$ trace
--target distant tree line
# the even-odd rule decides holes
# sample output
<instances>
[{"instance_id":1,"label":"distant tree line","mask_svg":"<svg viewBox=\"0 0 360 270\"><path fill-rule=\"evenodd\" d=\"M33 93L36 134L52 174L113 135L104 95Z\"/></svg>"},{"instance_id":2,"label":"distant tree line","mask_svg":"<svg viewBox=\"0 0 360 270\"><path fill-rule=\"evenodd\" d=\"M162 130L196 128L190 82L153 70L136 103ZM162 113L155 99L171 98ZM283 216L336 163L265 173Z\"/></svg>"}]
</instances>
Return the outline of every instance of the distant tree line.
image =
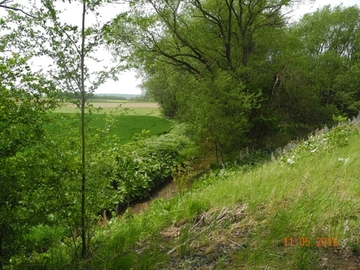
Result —
<instances>
[{"instance_id":1,"label":"distant tree line","mask_svg":"<svg viewBox=\"0 0 360 270\"><path fill-rule=\"evenodd\" d=\"M89 93L89 99L96 99L113 100L127 100L127 98L122 96L114 95L115 96L107 95L97 95L93 93ZM62 98L75 99L77 95L77 93L69 91L62 91L58 93L59 97Z\"/></svg>"},{"instance_id":2,"label":"distant tree line","mask_svg":"<svg viewBox=\"0 0 360 270\"><path fill-rule=\"evenodd\" d=\"M127 98L122 96L113 96L109 95L103 96L105 95L98 95L94 94L89 98L92 99L96 99L111 100L127 100Z\"/></svg>"},{"instance_id":3,"label":"distant tree line","mask_svg":"<svg viewBox=\"0 0 360 270\"><path fill-rule=\"evenodd\" d=\"M147 94L143 95L138 95L130 97L127 97L119 95L103 95L99 94L89 93L88 95L89 100L93 99L106 100L121 100L140 101L154 101L154 100L151 96ZM59 98L76 99L77 95L77 93L76 92L64 91L59 91L58 94Z\"/></svg>"}]
</instances>

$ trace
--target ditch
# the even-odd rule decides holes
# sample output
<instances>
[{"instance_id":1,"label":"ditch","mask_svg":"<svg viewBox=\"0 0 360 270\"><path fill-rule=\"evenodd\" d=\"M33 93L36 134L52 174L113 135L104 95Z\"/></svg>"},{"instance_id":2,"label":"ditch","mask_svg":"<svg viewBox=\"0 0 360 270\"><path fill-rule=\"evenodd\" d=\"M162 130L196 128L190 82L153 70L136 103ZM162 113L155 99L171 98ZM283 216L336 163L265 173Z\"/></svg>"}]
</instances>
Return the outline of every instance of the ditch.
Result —
<instances>
[{"instance_id":1,"label":"ditch","mask_svg":"<svg viewBox=\"0 0 360 270\"><path fill-rule=\"evenodd\" d=\"M151 191L150 196L144 199L134 201L130 202L129 207L129 213L134 214L139 214L146 210L147 208L151 203L153 201L160 198L171 199L178 193L178 185L174 182L172 178L168 178L170 179L166 181L161 184L153 190ZM123 207L119 212L119 216L122 216L128 207Z\"/></svg>"}]
</instances>

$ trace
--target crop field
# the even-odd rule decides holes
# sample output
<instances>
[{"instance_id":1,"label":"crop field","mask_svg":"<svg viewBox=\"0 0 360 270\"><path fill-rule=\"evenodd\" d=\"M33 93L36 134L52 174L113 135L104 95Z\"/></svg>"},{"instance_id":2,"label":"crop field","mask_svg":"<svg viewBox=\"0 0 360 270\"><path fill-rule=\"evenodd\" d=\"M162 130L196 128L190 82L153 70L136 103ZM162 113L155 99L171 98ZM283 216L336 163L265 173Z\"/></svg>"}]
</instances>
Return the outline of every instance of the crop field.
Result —
<instances>
[{"instance_id":1,"label":"crop field","mask_svg":"<svg viewBox=\"0 0 360 270\"><path fill-rule=\"evenodd\" d=\"M143 115L160 116L161 115L158 103L150 102L143 102L115 100L91 100L92 107L100 110L95 110L94 113L112 113L116 114L137 115ZM67 113L76 113L78 108L73 104L67 104L61 108L56 110L56 112Z\"/></svg>"},{"instance_id":2,"label":"crop field","mask_svg":"<svg viewBox=\"0 0 360 270\"><path fill-rule=\"evenodd\" d=\"M108 135L115 135L119 136L122 143L125 143L131 140L135 134L139 134L144 130L150 130L148 136L157 135L167 132L172 128L172 123L164 118L159 117L160 113L158 104L154 103L128 102L118 102L107 100L101 100L101 102L96 102L92 103L94 109L92 113L86 116L87 126L90 130L91 133L101 132L107 129ZM47 125L47 130L51 133L59 135L69 136L71 134L75 134L80 131L80 116L76 107L72 104L68 104L52 113L52 124Z\"/></svg>"}]
</instances>

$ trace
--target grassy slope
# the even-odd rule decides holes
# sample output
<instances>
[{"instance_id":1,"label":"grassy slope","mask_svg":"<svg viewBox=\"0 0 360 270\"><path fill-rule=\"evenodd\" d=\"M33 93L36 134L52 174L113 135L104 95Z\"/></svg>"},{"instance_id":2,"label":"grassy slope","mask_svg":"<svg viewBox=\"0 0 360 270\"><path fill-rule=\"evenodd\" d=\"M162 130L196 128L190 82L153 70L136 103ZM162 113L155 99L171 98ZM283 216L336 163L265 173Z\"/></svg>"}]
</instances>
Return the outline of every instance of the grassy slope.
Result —
<instances>
[{"instance_id":1,"label":"grassy slope","mask_svg":"<svg viewBox=\"0 0 360 270\"><path fill-rule=\"evenodd\" d=\"M358 269L360 246L359 238L360 198L359 126L344 126L331 133L314 137L310 141L301 144L281 158L244 172L239 169L215 174L207 178L200 179L191 192L184 193L171 201L158 200L142 215L128 215L121 219L113 220L108 227L99 231L98 238L101 244L98 249L92 263L96 269L186 269ZM284 246L284 237L288 237L288 246ZM289 237L293 237L293 246L290 246ZM319 237L327 239L318 242Z\"/></svg>"}]
</instances>

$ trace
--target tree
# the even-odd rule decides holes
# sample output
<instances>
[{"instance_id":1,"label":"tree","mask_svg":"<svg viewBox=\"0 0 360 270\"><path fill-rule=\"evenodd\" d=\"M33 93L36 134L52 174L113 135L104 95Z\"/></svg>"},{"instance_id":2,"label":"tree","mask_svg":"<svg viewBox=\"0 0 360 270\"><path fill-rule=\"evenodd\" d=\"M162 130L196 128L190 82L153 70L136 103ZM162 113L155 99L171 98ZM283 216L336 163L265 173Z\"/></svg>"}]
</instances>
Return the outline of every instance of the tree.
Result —
<instances>
[{"instance_id":1,"label":"tree","mask_svg":"<svg viewBox=\"0 0 360 270\"><path fill-rule=\"evenodd\" d=\"M45 222L44 218L51 209L55 206L49 203L46 208L42 202L43 197L41 192L45 186L53 186L48 171L41 166L45 164L41 156L48 150L43 147L44 137L44 125L47 121L47 112L55 108L58 103L56 99L51 97L55 95L55 85L40 74L32 72L27 62L28 59L14 53L7 56L0 56L0 169L1 188L0 198L0 270L10 257L23 249L23 236L28 231L29 227L40 222ZM5 39L1 37L1 44L7 43ZM32 208L32 213L23 210ZM44 99L42 95L46 95L50 98ZM33 181L28 181L29 177ZM47 195L51 196L49 191ZM34 199L40 197L40 200Z\"/></svg>"},{"instance_id":2,"label":"tree","mask_svg":"<svg viewBox=\"0 0 360 270\"><path fill-rule=\"evenodd\" d=\"M354 81L347 76L355 71L359 58L360 22L359 18L360 14L360 9L355 6L346 8L341 6L331 9L329 5L324 8L313 13L312 16L305 16L299 24L299 31L302 31L300 38L305 39L305 48L307 55L310 55L316 61L312 61L311 70L317 81L317 87L320 92L321 103L323 106L330 105L336 106L338 112L351 118L358 115L360 108L357 104L359 95L358 87L349 82ZM316 32L309 30L313 24L319 25ZM308 32L305 35L304 31Z\"/></svg>"},{"instance_id":3,"label":"tree","mask_svg":"<svg viewBox=\"0 0 360 270\"><path fill-rule=\"evenodd\" d=\"M80 111L81 123L81 166L80 170L81 178L81 231L82 247L81 256L84 260L87 257L89 241L88 237L88 224L91 220L90 214L87 207L87 195L88 175L89 167L87 161L87 149L86 120L87 100L104 80L110 76L111 70L104 70L99 72L91 73L85 63L86 59L92 59L99 62L96 58L92 56L101 43L102 39L102 28L98 23L89 27L86 26L86 20L88 12L95 12L96 8L102 5L104 1L82 1L81 27L78 31L78 27L60 23L58 16L59 12L55 8L53 1L43 1L49 20L52 24L52 28L45 28L49 35L49 40L50 50L43 52L52 58L58 66L57 75L53 74L54 78L57 82L61 83L69 90L75 94L76 98L75 102ZM91 80L91 85L87 86L85 82Z\"/></svg>"},{"instance_id":4,"label":"tree","mask_svg":"<svg viewBox=\"0 0 360 270\"><path fill-rule=\"evenodd\" d=\"M329 5L311 14L305 15L299 22L290 26L285 36L282 50L276 57L277 64L286 63L276 75L278 80L272 91L272 102L284 122L291 123L294 127L302 125L305 133L325 124L332 124L332 115L340 115L351 117L356 116L359 111L358 102L359 92L354 80L350 79L349 74L355 74L357 69L358 54L357 52L359 36L359 9L355 7L344 8L340 6L331 9Z\"/></svg>"},{"instance_id":5,"label":"tree","mask_svg":"<svg viewBox=\"0 0 360 270\"><path fill-rule=\"evenodd\" d=\"M92 159L87 150L91 145L88 140L86 113L92 109L87 103L88 99L102 82L107 78L113 75L116 69L105 68L99 71L91 72L86 64L89 59L95 62L100 62L95 56L97 49L101 46L103 29L99 23L86 26L86 20L90 12L99 17L95 10L107 1L81 1L81 26L62 23L59 17L61 13L56 7L57 1L42 1L41 7L33 6L30 12L25 12L18 6L5 6L9 11L7 21L15 23L18 29L7 34L4 43L4 49L18 50L20 54L30 55L28 57L49 57L54 64L45 71L39 72L61 91L69 91L76 97L71 101L76 104L80 112L80 143L79 148L73 140L69 138L69 144L73 144L73 149L69 148L65 150L60 147L57 153L61 156L58 168L53 168L58 171L65 170L65 174L70 179L77 178L81 183L81 188L79 192L76 186L71 190L66 190L73 194L70 201L77 201L76 196L80 194L80 215L76 214L78 207L68 202L68 206L74 211L73 216L80 218L80 225L72 228L76 231L80 226L82 243L81 256L84 260L88 254L89 240L90 233L89 229L94 219L93 209L87 204L88 198L95 198L102 185L99 181L95 191L93 182L96 175L92 179L90 163ZM80 158L73 156L79 150ZM11 1L2 1L1 4L7 4ZM65 185L69 186L74 182L70 181ZM61 166L71 165L66 169ZM17 10L26 15L20 15ZM61 176L59 181L65 181ZM71 168L73 172L67 172ZM64 196L58 200L64 200ZM61 143L62 146L68 142ZM68 3L75 3L75 0ZM52 173L57 174L56 170Z\"/></svg>"},{"instance_id":6,"label":"tree","mask_svg":"<svg viewBox=\"0 0 360 270\"><path fill-rule=\"evenodd\" d=\"M271 1L236 1L232 0L220 1L215 0L207 1L174 1L165 0L161 1L136 1L134 8L130 13L120 15L112 24L112 31L107 38L111 39L128 40L128 50L132 52L127 59L135 65L142 68L147 77L144 85L154 96L168 116L175 116L188 124L190 134L205 145L218 149L222 152L242 148L250 143L247 137L256 129L260 122L274 122L266 120L262 108L265 92L270 92L275 68L268 64L269 53L273 47L272 37L280 35L286 24L286 18L282 9L300 1L287 1L283 0ZM120 46L114 48L115 54Z\"/></svg>"}]
</instances>

